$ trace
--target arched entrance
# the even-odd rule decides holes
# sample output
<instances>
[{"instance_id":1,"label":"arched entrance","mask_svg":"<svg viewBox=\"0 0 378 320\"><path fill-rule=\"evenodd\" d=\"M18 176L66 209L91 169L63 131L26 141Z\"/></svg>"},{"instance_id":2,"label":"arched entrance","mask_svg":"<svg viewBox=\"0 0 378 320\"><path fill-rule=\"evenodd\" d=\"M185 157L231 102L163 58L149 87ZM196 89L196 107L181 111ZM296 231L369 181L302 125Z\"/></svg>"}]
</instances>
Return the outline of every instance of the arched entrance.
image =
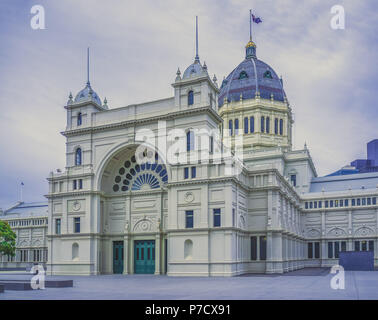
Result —
<instances>
[{"instance_id":1,"label":"arched entrance","mask_svg":"<svg viewBox=\"0 0 378 320\"><path fill-rule=\"evenodd\" d=\"M165 267L165 250L162 250L165 238L163 230L164 214L165 209L162 204L167 196L167 191L165 187L169 179L169 170L157 152L149 149L141 149L134 145L129 145L117 151L111 156L104 167L99 184L102 193L101 218L101 226L103 259L102 257L103 273L160 273Z\"/></svg>"}]
</instances>

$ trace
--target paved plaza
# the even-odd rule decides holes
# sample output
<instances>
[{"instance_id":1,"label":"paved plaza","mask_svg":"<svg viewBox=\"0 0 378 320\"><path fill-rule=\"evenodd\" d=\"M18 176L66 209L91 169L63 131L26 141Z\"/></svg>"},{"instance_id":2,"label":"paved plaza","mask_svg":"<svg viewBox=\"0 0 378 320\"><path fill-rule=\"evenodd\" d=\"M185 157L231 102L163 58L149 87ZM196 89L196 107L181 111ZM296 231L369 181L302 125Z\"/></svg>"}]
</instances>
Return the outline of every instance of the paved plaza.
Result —
<instances>
[{"instance_id":1,"label":"paved plaza","mask_svg":"<svg viewBox=\"0 0 378 320\"><path fill-rule=\"evenodd\" d=\"M300 270L282 275L247 275L229 278L215 277L206 278L200 277L175 277L148 275L129 275L77 276L66 277L60 276L46 277L52 279L74 279L74 288L48 288L44 290L18 291L6 291L0 294L0 300L9 299L70 299L74 300L87 299L143 299L196 300L207 299L212 300L253 299L298 299L302 300L313 299L378 299L378 271L345 271L345 290L333 290L330 285L331 280L334 275L329 273L329 269L310 268ZM1 273L0 280L9 279L29 279L31 275L10 273Z\"/></svg>"}]
</instances>

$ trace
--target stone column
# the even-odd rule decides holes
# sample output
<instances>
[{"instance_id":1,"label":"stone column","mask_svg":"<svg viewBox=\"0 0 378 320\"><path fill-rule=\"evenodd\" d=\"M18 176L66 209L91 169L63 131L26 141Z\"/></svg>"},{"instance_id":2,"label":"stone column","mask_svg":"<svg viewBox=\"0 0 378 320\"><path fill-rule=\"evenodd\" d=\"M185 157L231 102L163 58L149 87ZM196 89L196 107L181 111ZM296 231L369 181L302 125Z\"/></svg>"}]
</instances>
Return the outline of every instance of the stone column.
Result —
<instances>
[{"instance_id":1,"label":"stone column","mask_svg":"<svg viewBox=\"0 0 378 320\"><path fill-rule=\"evenodd\" d=\"M129 254L129 237L130 236L126 235L124 237L124 267L123 274L129 274L129 259L130 261Z\"/></svg>"},{"instance_id":2,"label":"stone column","mask_svg":"<svg viewBox=\"0 0 378 320\"><path fill-rule=\"evenodd\" d=\"M157 235L156 233L155 244L155 275L161 274L160 273L160 252L161 252L160 248L161 244L160 241L161 237L159 232Z\"/></svg>"}]
</instances>

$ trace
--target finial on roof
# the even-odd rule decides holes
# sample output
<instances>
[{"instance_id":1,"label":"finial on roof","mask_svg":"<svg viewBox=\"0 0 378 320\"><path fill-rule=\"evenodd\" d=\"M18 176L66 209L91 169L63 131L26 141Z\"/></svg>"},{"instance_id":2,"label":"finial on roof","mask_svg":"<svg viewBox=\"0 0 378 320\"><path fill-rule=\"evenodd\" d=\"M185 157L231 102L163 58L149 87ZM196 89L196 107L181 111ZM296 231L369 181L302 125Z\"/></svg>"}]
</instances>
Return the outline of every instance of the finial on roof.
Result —
<instances>
[{"instance_id":1,"label":"finial on roof","mask_svg":"<svg viewBox=\"0 0 378 320\"><path fill-rule=\"evenodd\" d=\"M207 66L205 61L203 65L203 69L207 74Z\"/></svg>"},{"instance_id":2,"label":"finial on roof","mask_svg":"<svg viewBox=\"0 0 378 320\"><path fill-rule=\"evenodd\" d=\"M103 104L105 106L107 106L107 98L105 96Z\"/></svg>"},{"instance_id":3,"label":"finial on roof","mask_svg":"<svg viewBox=\"0 0 378 320\"><path fill-rule=\"evenodd\" d=\"M198 47L198 16L196 16L196 52L195 61L198 61L199 63Z\"/></svg>"},{"instance_id":4,"label":"finial on roof","mask_svg":"<svg viewBox=\"0 0 378 320\"><path fill-rule=\"evenodd\" d=\"M175 78L176 81L181 80L181 72L179 68L178 69L176 73L176 80Z\"/></svg>"},{"instance_id":5,"label":"finial on roof","mask_svg":"<svg viewBox=\"0 0 378 320\"><path fill-rule=\"evenodd\" d=\"M307 145L306 140L304 144L304 149L307 150Z\"/></svg>"},{"instance_id":6,"label":"finial on roof","mask_svg":"<svg viewBox=\"0 0 378 320\"><path fill-rule=\"evenodd\" d=\"M69 105L73 103L73 96L71 91L69 95L69 101L68 99L67 105Z\"/></svg>"},{"instance_id":7,"label":"finial on roof","mask_svg":"<svg viewBox=\"0 0 378 320\"><path fill-rule=\"evenodd\" d=\"M90 86L89 73L89 46L87 49L87 85Z\"/></svg>"},{"instance_id":8,"label":"finial on roof","mask_svg":"<svg viewBox=\"0 0 378 320\"><path fill-rule=\"evenodd\" d=\"M218 87L217 80L217 78L215 74L214 73L213 79L213 83L214 83L216 87Z\"/></svg>"}]
</instances>

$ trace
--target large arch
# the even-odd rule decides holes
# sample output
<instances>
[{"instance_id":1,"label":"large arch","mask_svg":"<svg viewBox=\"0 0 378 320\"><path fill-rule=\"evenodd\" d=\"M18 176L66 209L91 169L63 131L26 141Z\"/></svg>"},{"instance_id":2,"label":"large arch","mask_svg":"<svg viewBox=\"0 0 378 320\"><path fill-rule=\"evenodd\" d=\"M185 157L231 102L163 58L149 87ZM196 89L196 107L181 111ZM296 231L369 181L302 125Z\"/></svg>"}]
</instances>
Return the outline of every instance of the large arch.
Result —
<instances>
[{"instance_id":1,"label":"large arch","mask_svg":"<svg viewBox=\"0 0 378 320\"><path fill-rule=\"evenodd\" d=\"M150 161L144 164L138 164L136 152L137 148L141 144L129 143L123 143L114 147L104 156L97 169L94 190L114 194L121 194L125 192L160 188L166 184L171 178L170 168L166 163L164 155L158 151L154 151L152 158L150 153L153 148L149 149L148 154Z\"/></svg>"}]
</instances>

